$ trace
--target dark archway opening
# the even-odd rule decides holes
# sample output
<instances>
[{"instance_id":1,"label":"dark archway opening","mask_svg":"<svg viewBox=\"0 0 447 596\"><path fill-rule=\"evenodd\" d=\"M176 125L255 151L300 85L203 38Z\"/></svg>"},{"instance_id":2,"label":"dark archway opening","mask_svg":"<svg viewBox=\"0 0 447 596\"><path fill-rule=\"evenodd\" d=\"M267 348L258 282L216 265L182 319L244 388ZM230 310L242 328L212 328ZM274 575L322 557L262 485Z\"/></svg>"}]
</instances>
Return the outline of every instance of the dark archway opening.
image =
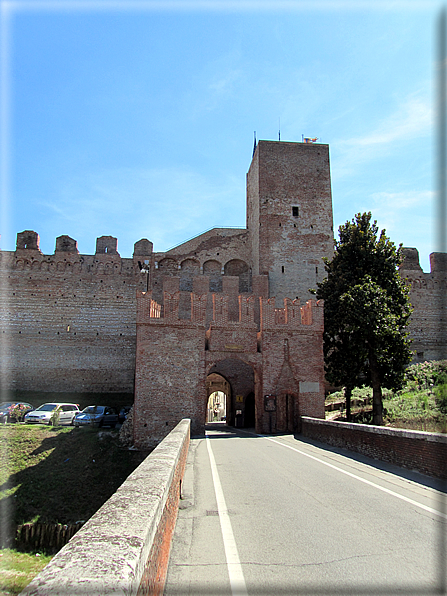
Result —
<instances>
[{"instance_id":1,"label":"dark archway opening","mask_svg":"<svg viewBox=\"0 0 447 596\"><path fill-rule=\"evenodd\" d=\"M217 362L210 367L209 373L207 379L207 400L213 391L221 391L225 393L226 397L226 421L230 426L241 427L255 427L255 377L253 368L247 363L237 358L227 358ZM248 422L245 420L248 413Z\"/></svg>"},{"instance_id":2,"label":"dark archway opening","mask_svg":"<svg viewBox=\"0 0 447 596\"><path fill-rule=\"evenodd\" d=\"M255 397L254 392L247 395L245 402L244 419L244 428L255 428Z\"/></svg>"}]
</instances>

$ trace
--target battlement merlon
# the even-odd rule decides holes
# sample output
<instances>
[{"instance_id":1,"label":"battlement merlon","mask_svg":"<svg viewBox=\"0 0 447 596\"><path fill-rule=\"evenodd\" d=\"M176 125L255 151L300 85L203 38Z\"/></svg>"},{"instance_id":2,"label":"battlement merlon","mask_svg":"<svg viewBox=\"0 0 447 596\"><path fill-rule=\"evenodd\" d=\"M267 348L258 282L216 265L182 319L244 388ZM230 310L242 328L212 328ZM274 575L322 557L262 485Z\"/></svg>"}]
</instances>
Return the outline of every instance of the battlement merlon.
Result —
<instances>
[{"instance_id":1,"label":"battlement merlon","mask_svg":"<svg viewBox=\"0 0 447 596\"><path fill-rule=\"evenodd\" d=\"M430 265L431 273L445 275L447 272L447 253L435 252L430 254Z\"/></svg>"},{"instance_id":2,"label":"battlement merlon","mask_svg":"<svg viewBox=\"0 0 447 596\"><path fill-rule=\"evenodd\" d=\"M26 230L17 234L16 239L16 251L20 251L24 250L31 251L38 251L39 255L44 255L40 250L40 237L38 233L32 230ZM96 248L94 256L103 254L120 256L117 250L117 238L110 236L101 236L96 239ZM55 250L54 254L62 252L79 254L78 245L76 240L67 235L62 235L56 238ZM153 243L146 239L141 239L134 244L134 249L133 258L150 257L153 251ZM80 255L83 256L93 256L93 255Z\"/></svg>"},{"instance_id":3,"label":"battlement merlon","mask_svg":"<svg viewBox=\"0 0 447 596\"><path fill-rule=\"evenodd\" d=\"M266 299L261 297L260 299L261 325L261 331L268 329L274 330L282 327L292 329L297 329L303 326L310 326L314 329L319 327L323 328L324 321L323 310L323 301L309 300L301 308L299 300L283 299L284 308L277 308L275 302L275 298Z\"/></svg>"},{"instance_id":4,"label":"battlement merlon","mask_svg":"<svg viewBox=\"0 0 447 596\"><path fill-rule=\"evenodd\" d=\"M77 241L73 239L67 235L63 235L56 238L56 242L55 253L59 252L79 254L78 246Z\"/></svg>"},{"instance_id":5,"label":"battlement merlon","mask_svg":"<svg viewBox=\"0 0 447 596\"><path fill-rule=\"evenodd\" d=\"M16 241L16 250L29 250L40 251L40 240L39 235L34 231L30 230L26 230L17 234Z\"/></svg>"},{"instance_id":6,"label":"battlement merlon","mask_svg":"<svg viewBox=\"0 0 447 596\"><path fill-rule=\"evenodd\" d=\"M413 247L402 247L402 254L404 258L402 263L399 269L403 276L411 276L417 273L421 275L429 275L424 273L420 265L419 257L419 253L417 249ZM430 274L444 276L447 272L447 253L434 252L430 254Z\"/></svg>"},{"instance_id":7,"label":"battlement merlon","mask_svg":"<svg viewBox=\"0 0 447 596\"><path fill-rule=\"evenodd\" d=\"M191 299L191 311L190 318L186 319L180 319L179 313L180 291L169 292L165 291L163 294L164 301L163 316L161 316L162 311L161 305L152 299L152 291L145 292L137 291L136 297L137 307L137 324L176 324L180 323L185 325L192 324L205 325L206 315L207 294L202 295L200 294L190 293Z\"/></svg>"},{"instance_id":8,"label":"battlement merlon","mask_svg":"<svg viewBox=\"0 0 447 596\"><path fill-rule=\"evenodd\" d=\"M412 247L402 247L401 251L403 257L403 261L400 266L400 271L413 271L422 273L422 269L420 265L419 257L419 253L417 249Z\"/></svg>"}]
</instances>

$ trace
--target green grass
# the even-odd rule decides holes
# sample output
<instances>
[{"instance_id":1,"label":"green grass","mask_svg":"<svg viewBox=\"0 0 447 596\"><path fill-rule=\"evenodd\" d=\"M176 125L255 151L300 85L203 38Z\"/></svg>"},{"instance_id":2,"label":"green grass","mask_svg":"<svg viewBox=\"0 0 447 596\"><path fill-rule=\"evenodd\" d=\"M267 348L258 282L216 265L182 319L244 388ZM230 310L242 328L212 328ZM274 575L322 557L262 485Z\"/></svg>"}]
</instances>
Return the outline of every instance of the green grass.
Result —
<instances>
[{"instance_id":1,"label":"green grass","mask_svg":"<svg viewBox=\"0 0 447 596\"><path fill-rule=\"evenodd\" d=\"M130 451L119 444L118 431L94 428L52 427L41 425L7 424L0 426L0 501L1 535L3 539L12 536L15 526L23 523L38 522L69 524L88 520L117 489L149 453ZM0 551L0 596L19 593L48 562L52 558L46 553L26 553L6 549Z\"/></svg>"},{"instance_id":2,"label":"green grass","mask_svg":"<svg viewBox=\"0 0 447 596\"><path fill-rule=\"evenodd\" d=\"M15 595L19 594L30 582L48 563L51 559L51 556L47 556L39 553L34 554L22 553L9 549L4 549L0 551L0 596Z\"/></svg>"},{"instance_id":3,"label":"green grass","mask_svg":"<svg viewBox=\"0 0 447 596\"><path fill-rule=\"evenodd\" d=\"M0 451L4 457L0 458L0 506L12 523L18 524L36 521L66 524L88 519L116 490L147 454L122 448L118 438L118 431L100 430L96 428L52 427L36 425L8 424L0 426Z\"/></svg>"},{"instance_id":4,"label":"green grass","mask_svg":"<svg viewBox=\"0 0 447 596\"><path fill-rule=\"evenodd\" d=\"M383 388L384 424L388 426L433 432L447 433L447 360L441 361L428 361L411 365L406 369L404 385L401 390L396 392ZM369 398L368 405L355 406L351 407L352 422L367 423L372 423L372 388L363 386L354 388L352 392L352 400ZM326 404L336 401L344 401L344 390L331 393L326 399ZM345 415L341 414L331 415L331 419L346 420Z\"/></svg>"},{"instance_id":5,"label":"green grass","mask_svg":"<svg viewBox=\"0 0 447 596\"><path fill-rule=\"evenodd\" d=\"M384 418L387 425L399 428L403 428L433 432L447 432L447 416L440 411L436 403L435 396L431 390L427 389L409 391L407 390L388 395L383 401L385 412Z\"/></svg>"}]
</instances>

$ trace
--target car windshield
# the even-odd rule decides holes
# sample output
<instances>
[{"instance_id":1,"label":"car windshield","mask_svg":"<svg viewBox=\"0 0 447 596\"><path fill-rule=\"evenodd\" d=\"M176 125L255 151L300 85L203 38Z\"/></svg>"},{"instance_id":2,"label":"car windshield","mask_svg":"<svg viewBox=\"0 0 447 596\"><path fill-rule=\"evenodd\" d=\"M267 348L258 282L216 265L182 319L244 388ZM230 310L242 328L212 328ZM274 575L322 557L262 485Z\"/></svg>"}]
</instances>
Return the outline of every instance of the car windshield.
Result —
<instances>
[{"instance_id":1,"label":"car windshield","mask_svg":"<svg viewBox=\"0 0 447 596\"><path fill-rule=\"evenodd\" d=\"M15 402L4 402L0 404L0 409L4 409L8 408L13 405L14 405Z\"/></svg>"},{"instance_id":2,"label":"car windshield","mask_svg":"<svg viewBox=\"0 0 447 596\"><path fill-rule=\"evenodd\" d=\"M83 413L92 414L102 414L104 410L104 407L102 406L89 406L83 410Z\"/></svg>"},{"instance_id":3,"label":"car windshield","mask_svg":"<svg viewBox=\"0 0 447 596\"><path fill-rule=\"evenodd\" d=\"M57 408L57 404L44 404L37 408L38 411L52 411Z\"/></svg>"}]
</instances>

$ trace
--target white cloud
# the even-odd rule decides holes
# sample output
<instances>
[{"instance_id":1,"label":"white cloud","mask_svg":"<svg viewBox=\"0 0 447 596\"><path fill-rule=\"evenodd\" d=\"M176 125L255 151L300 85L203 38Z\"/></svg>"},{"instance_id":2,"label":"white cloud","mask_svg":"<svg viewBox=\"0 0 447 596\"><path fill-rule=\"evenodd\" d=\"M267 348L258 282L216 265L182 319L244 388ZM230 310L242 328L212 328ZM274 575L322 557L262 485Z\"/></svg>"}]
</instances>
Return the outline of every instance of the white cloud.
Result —
<instances>
[{"instance_id":1,"label":"white cloud","mask_svg":"<svg viewBox=\"0 0 447 596\"><path fill-rule=\"evenodd\" d=\"M388 235L394 239L397 243L401 243L405 246L417 247L420 255L421 266L428 271L428 255L435 250L434 228L432 230L433 216L432 211L435 200L435 192L427 190L422 191L386 192L374 193L371 197L374 217L380 224L380 228L385 228Z\"/></svg>"},{"instance_id":2,"label":"white cloud","mask_svg":"<svg viewBox=\"0 0 447 596\"><path fill-rule=\"evenodd\" d=\"M388 154L400 144L429 137L432 133L433 127L433 110L427 98L422 98L417 94L413 94L406 98L396 110L380 122L369 132L365 135L344 140L334 141L332 145L335 156L333 160L333 169L337 177L351 174L358 165L371 161Z\"/></svg>"},{"instance_id":3,"label":"white cloud","mask_svg":"<svg viewBox=\"0 0 447 596\"><path fill-rule=\"evenodd\" d=\"M431 204L435 197L435 193L433 191L426 190L422 191L387 192L372 193L372 198L376 208L391 212L400 212L400 210L423 205Z\"/></svg>"},{"instance_id":4,"label":"white cloud","mask_svg":"<svg viewBox=\"0 0 447 596\"><path fill-rule=\"evenodd\" d=\"M423 136L427 136L432 126L432 109L427 103L418 98L409 98L398 110L382 122L377 129L366 136L345 141L346 144L359 148L370 147L378 145L385 145L399 141L406 141Z\"/></svg>"}]
</instances>

